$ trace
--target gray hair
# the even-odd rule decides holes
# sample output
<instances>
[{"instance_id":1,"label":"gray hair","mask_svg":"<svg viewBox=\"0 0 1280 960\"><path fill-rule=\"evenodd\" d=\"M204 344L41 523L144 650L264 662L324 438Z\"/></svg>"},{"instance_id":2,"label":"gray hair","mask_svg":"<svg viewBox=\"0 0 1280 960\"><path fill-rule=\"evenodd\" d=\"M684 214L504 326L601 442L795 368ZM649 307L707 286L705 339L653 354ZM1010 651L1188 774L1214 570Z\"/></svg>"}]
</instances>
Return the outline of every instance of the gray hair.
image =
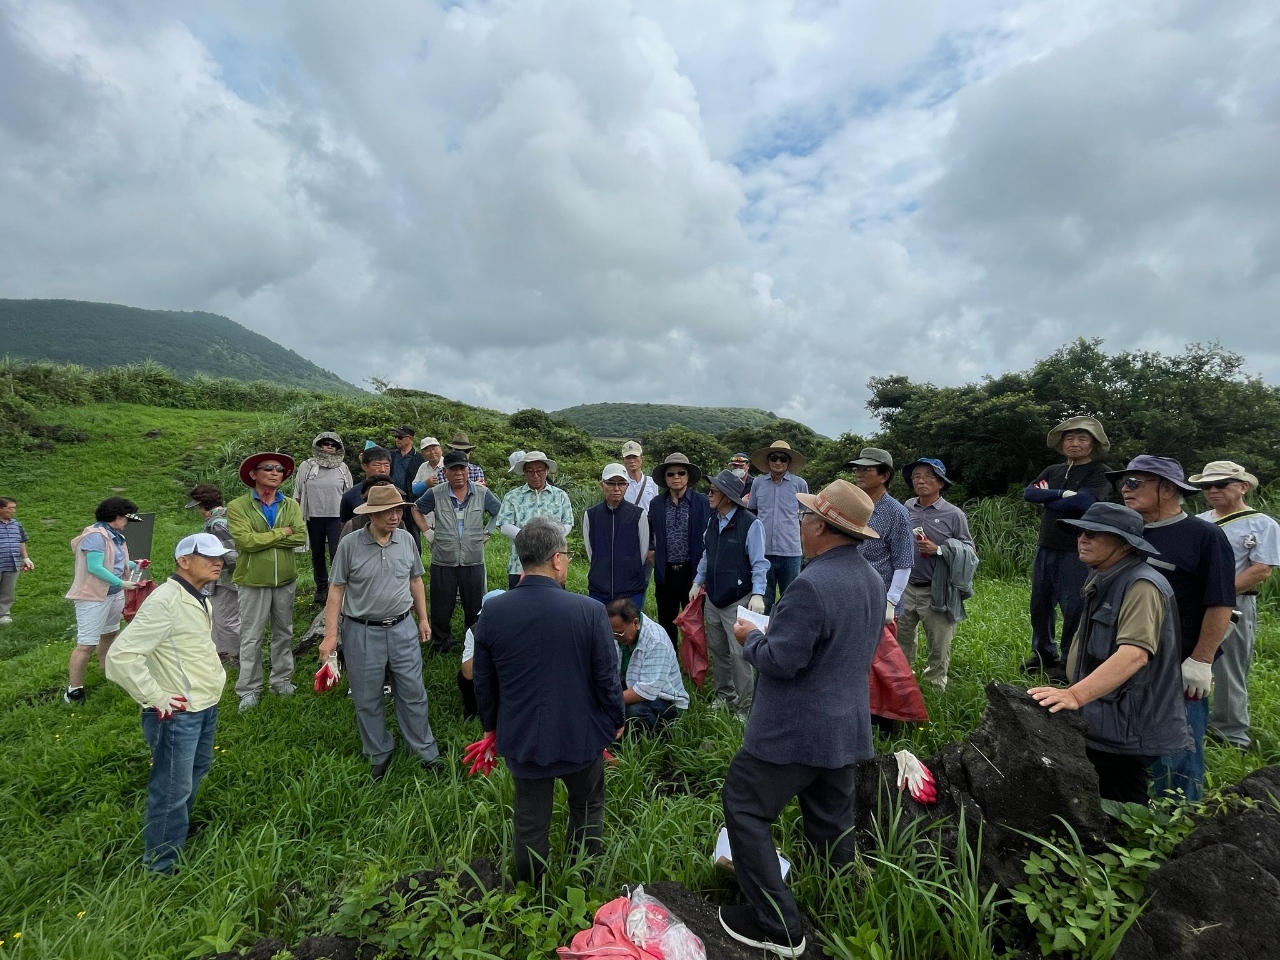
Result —
<instances>
[{"instance_id":1,"label":"gray hair","mask_svg":"<svg viewBox=\"0 0 1280 960\"><path fill-rule=\"evenodd\" d=\"M514 541L517 555L523 567L539 567L548 565L555 555L567 550L567 541L561 525L548 517L533 517L518 533Z\"/></svg>"}]
</instances>

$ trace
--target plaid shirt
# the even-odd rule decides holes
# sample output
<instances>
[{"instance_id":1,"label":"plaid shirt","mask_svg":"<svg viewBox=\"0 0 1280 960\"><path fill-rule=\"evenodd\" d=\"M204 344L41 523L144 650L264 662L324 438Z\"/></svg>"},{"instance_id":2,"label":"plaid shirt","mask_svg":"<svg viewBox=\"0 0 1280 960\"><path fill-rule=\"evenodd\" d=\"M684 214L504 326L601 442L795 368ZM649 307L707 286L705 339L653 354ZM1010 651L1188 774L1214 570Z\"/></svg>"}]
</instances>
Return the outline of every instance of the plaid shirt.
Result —
<instances>
[{"instance_id":1,"label":"plaid shirt","mask_svg":"<svg viewBox=\"0 0 1280 960\"><path fill-rule=\"evenodd\" d=\"M509 491L503 499L497 521L499 527L510 524L520 528L535 516L545 516L571 529L574 523L572 507L565 491L548 483L540 492L535 492L526 484ZM523 570L517 555L513 541L511 546L508 573L512 575L521 574Z\"/></svg>"},{"instance_id":2,"label":"plaid shirt","mask_svg":"<svg viewBox=\"0 0 1280 960\"><path fill-rule=\"evenodd\" d=\"M20 522L15 519L8 521L0 521L0 572L14 572L22 569L22 557L21 544L27 542L27 536Z\"/></svg>"},{"instance_id":3,"label":"plaid shirt","mask_svg":"<svg viewBox=\"0 0 1280 960\"><path fill-rule=\"evenodd\" d=\"M468 477L470 482L487 486L484 472L480 466L472 463L468 463ZM436 483L444 483L446 480L444 467L442 466L436 470Z\"/></svg>"},{"instance_id":4,"label":"plaid shirt","mask_svg":"<svg viewBox=\"0 0 1280 960\"><path fill-rule=\"evenodd\" d=\"M683 684L675 651L665 630L655 622L642 614L640 629L623 680L624 689L629 687L646 700L662 699L673 702L680 709L687 709L690 700Z\"/></svg>"}]
</instances>

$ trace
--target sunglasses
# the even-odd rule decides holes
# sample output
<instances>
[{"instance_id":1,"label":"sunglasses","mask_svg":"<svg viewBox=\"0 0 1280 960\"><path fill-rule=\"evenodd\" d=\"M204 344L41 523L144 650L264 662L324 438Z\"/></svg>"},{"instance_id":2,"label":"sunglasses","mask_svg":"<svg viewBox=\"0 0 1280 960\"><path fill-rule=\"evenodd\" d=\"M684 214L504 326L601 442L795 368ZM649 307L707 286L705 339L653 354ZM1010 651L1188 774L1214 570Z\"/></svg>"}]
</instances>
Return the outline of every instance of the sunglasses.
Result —
<instances>
[{"instance_id":1,"label":"sunglasses","mask_svg":"<svg viewBox=\"0 0 1280 960\"><path fill-rule=\"evenodd\" d=\"M689 472L682 470L670 470L665 473L665 478L683 477L687 476Z\"/></svg>"},{"instance_id":2,"label":"sunglasses","mask_svg":"<svg viewBox=\"0 0 1280 960\"><path fill-rule=\"evenodd\" d=\"M326 440L319 442L318 446L323 448L338 449L338 444L333 441Z\"/></svg>"},{"instance_id":3,"label":"sunglasses","mask_svg":"<svg viewBox=\"0 0 1280 960\"><path fill-rule=\"evenodd\" d=\"M1131 491L1135 491L1145 484L1153 482L1156 482L1156 478L1140 478L1133 476L1129 476L1123 478L1119 483L1119 487L1124 490Z\"/></svg>"},{"instance_id":4,"label":"sunglasses","mask_svg":"<svg viewBox=\"0 0 1280 960\"><path fill-rule=\"evenodd\" d=\"M1099 531L1085 530L1079 530L1077 535L1078 539L1083 539L1087 541L1092 541L1099 535Z\"/></svg>"},{"instance_id":5,"label":"sunglasses","mask_svg":"<svg viewBox=\"0 0 1280 960\"><path fill-rule=\"evenodd\" d=\"M284 473L286 468L281 465L271 464L260 464L256 469L260 471L272 473Z\"/></svg>"},{"instance_id":6,"label":"sunglasses","mask_svg":"<svg viewBox=\"0 0 1280 960\"><path fill-rule=\"evenodd\" d=\"M768 462L779 463L777 462L789 463L791 459L789 456L777 454L767 456Z\"/></svg>"},{"instance_id":7,"label":"sunglasses","mask_svg":"<svg viewBox=\"0 0 1280 960\"><path fill-rule=\"evenodd\" d=\"M1221 480L1219 481L1210 482L1198 484L1203 489L1225 489L1239 481L1231 480Z\"/></svg>"}]
</instances>

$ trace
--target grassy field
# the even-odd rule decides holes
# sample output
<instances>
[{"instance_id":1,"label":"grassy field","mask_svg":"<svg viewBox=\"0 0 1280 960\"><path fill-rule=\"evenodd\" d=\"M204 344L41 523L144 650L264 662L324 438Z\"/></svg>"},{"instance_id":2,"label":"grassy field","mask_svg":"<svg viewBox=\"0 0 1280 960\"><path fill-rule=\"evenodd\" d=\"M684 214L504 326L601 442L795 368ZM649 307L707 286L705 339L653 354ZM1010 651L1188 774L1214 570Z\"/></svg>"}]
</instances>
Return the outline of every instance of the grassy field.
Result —
<instances>
[{"instance_id":1,"label":"grassy field","mask_svg":"<svg viewBox=\"0 0 1280 960\"><path fill-rule=\"evenodd\" d=\"M470 779L456 766L444 774L425 775L409 757L398 755L385 782L371 785L347 697L311 693L312 660L297 663L298 696L266 698L259 709L240 717L230 685L222 702L215 762L195 808L197 827L179 878L147 877L140 868L140 825L149 763L134 703L90 666L87 704L73 711L60 700L74 621L64 593L72 570L67 541L88 522L97 501L118 491L157 514L156 577L169 574L171 546L200 520L182 508L187 483L216 468L220 445L237 431L262 428L258 414L172 411L123 404L43 411L44 418L84 432L89 440L19 460L0 458L0 493L16 497L38 570L21 578L13 625L0 630L0 936L0 957L197 957L273 935L290 942L323 929L361 930L380 892L396 877L486 857L499 862L509 847L511 780L501 769L488 779ZM598 902L618 894L622 884L671 878L712 894L723 887L709 856L720 823L719 786L742 731L735 721L710 711L699 694L685 719L661 742L626 740L608 780L607 855L586 884L579 866L558 861L543 890L503 894L480 925L420 917L393 942L431 956L471 949L471 955L536 956L570 937ZM907 834L886 829L879 854L905 866L899 870L871 870L833 882L801 863L793 883L803 905L844 957L987 957L995 907L959 896L973 885L949 874L951 931L930 936L911 871L941 869L921 861ZM945 698L926 692L933 721L902 740L923 757L977 723L988 679L1023 682L1017 668L1028 646L1025 581L982 581L953 650L953 679ZM1209 747L1211 783L1232 784L1251 768L1280 760L1280 629L1267 610L1253 680L1257 750L1246 754ZM452 659L436 658L425 664L433 729L455 756L479 734L478 723L462 721ZM504 585L507 541L497 536L487 550L491 586ZM799 845L794 806L778 829L784 851ZM584 590L585 572L576 565L570 586ZM311 611L300 604L296 622L304 627ZM346 907L335 919L330 909L345 898Z\"/></svg>"}]
</instances>

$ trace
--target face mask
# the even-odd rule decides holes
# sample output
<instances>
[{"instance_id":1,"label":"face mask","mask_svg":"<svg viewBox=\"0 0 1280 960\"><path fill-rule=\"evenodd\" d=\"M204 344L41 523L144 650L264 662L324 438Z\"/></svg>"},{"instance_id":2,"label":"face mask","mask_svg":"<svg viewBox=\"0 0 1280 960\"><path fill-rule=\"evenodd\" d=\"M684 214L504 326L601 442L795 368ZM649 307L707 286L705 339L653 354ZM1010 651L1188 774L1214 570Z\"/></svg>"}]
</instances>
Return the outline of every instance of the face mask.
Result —
<instances>
[{"instance_id":1,"label":"face mask","mask_svg":"<svg viewBox=\"0 0 1280 960\"><path fill-rule=\"evenodd\" d=\"M733 475L739 478L744 478L748 471L744 468L735 468L731 471Z\"/></svg>"}]
</instances>

